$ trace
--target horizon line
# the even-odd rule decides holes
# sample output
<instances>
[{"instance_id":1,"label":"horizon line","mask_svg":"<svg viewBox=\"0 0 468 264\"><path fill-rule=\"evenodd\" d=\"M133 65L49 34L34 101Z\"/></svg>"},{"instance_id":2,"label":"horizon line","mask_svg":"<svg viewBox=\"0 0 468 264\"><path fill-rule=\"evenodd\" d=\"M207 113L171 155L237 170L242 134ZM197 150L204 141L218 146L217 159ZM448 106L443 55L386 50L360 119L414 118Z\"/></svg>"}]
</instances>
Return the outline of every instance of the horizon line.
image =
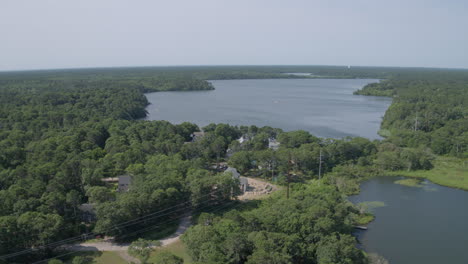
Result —
<instances>
[{"instance_id":1,"label":"horizon line","mask_svg":"<svg viewBox=\"0 0 468 264\"><path fill-rule=\"evenodd\" d=\"M53 68L38 68L24 69L4 70L0 70L0 73L30 72L47 71L87 70L96 69L96 70L103 69L117 69L140 68L156 68L199 67L228 67L232 66L237 67L266 67L270 66L279 67L292 67L342 67L373 68L389 68L412 69L456 70L468 70L468 68L450 67L410 66L403 66L363 65L348 65L326 64L187 64L185 65L182 64L178 65L153 65L131 66L105 66L85 67L75 67Z\"/></svg>"}]
</instances>

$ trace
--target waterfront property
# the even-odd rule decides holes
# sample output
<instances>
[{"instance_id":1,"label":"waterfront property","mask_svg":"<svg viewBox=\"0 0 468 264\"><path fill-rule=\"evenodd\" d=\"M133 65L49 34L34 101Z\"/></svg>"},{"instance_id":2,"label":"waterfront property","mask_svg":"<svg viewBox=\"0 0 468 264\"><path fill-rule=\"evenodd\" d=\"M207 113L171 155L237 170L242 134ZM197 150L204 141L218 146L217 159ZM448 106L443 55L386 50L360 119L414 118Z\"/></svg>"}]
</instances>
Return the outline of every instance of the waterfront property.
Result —
<instances>
[{"instance_id":1,"label":"waterfront property","mask_svg":"<svg viewBox=\"0 0 468 264\"><path fill-rule=\"evenodd\" d=\"M278 150L278 149L280 145L280 143L275 139L269 138L268 147L269 148L273 150Z\"/></svg>"},{"instance_id":2,"label":"waterfront property","mask_svg":"<svg viewBox=\"0 0 468 264\"><path fill-rule=\"evenodd\" d=\"M201 132L195 132L191 135L192 139L192 142L195 142L201 139L205 136L205 134L202 130Z\"/></svg>"}]
</instances>

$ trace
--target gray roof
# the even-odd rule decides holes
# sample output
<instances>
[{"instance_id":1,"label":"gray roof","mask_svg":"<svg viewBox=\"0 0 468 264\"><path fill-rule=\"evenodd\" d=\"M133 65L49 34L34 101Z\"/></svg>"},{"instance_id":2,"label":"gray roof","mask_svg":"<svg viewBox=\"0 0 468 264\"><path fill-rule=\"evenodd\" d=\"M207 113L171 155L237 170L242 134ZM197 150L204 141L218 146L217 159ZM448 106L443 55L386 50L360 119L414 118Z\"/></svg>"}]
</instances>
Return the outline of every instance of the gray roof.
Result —
<instances>
[{"instance_id":1,"label":"gray roof","mask_svg":"<svg viewBox=\"0 0 468 264\"><path fill-rule=\"evenodd\" d=\"M232 167L228 167L225 171L224 173L226 173L230 172L234 178L238 178L240 177L240 173L234 168Z\"/></svg>"},{"instance_id":2,"label":"gray roof","mask_svg":"<svg viewBox=\"0 0 468 264\"><path fill-rule=\"evenodd\" d=\"M203 137L205 134L205 132L194 132L192 135L192 137Z\"/></svg>"},{"instance_id":3,"label":"gray roof","mask_svg":"<svg viewBox=\"0 0 468 264\"><path fill-rule=\"evenodd\" d=\"M129 185L131 182L131 176L127 175L123 175L125 176L121 176L117 177L119 178L119 184L124 184Z\"/></svg>"},{"instance_id":4,"label":"gray roof","mask_svg":"<svg viewBox=\"0 0 468 264\"><path fill-rule=\"evenodd\" d=\"M240 180L240 184L243 185L247 186L248 184L248 179L243 177L240 177L239 180Z\"/></svg>"},{"instance_id":5,"label":"gray roof","mask_svg":"<svg viewBox=\"0 0 468 264\"><path fill-rule=\"evenodd\" d=\"M78 209L84 212L93 213L94 213L94 205L89 203L85 203L80 205L79 204Z\"/></svg>"}]
</instances>

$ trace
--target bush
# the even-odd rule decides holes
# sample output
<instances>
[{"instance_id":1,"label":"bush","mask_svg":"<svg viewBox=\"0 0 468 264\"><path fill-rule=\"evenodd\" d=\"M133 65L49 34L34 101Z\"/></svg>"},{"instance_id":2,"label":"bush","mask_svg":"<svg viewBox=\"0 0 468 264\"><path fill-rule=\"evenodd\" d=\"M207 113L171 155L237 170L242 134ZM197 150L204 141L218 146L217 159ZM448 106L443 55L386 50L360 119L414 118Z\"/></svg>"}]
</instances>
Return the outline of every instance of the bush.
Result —
<instances>
[{"instance_id":1,"label":"bush","mask_svg":"<svg viewBox=\"0 0 468 264\"><path fill-rule=\"evenodd\" d=\"M155 256L154 260L154 264L183 264L183 259L167 251L162 251Z\"/></svg>"}]
</instances>

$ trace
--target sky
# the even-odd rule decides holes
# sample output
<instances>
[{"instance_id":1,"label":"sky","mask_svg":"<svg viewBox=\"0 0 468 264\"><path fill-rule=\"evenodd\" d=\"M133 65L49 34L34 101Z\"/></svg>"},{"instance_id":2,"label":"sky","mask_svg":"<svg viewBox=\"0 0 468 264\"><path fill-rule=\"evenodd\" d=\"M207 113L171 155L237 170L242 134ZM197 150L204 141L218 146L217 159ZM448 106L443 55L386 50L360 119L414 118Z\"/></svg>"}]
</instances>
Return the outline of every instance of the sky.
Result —
<instances>
[{"instance_id":1,"label":"sky","mask_svg":"<svg viewBox=\"0 0 468 264\"><path fill-rule=\"evenodd\" d=\"M246 0L62 0L0 0L0 71L38 69L132 66L197 65L337 65L468 68L468 0Z\"/></svg>"}]
</instances>

